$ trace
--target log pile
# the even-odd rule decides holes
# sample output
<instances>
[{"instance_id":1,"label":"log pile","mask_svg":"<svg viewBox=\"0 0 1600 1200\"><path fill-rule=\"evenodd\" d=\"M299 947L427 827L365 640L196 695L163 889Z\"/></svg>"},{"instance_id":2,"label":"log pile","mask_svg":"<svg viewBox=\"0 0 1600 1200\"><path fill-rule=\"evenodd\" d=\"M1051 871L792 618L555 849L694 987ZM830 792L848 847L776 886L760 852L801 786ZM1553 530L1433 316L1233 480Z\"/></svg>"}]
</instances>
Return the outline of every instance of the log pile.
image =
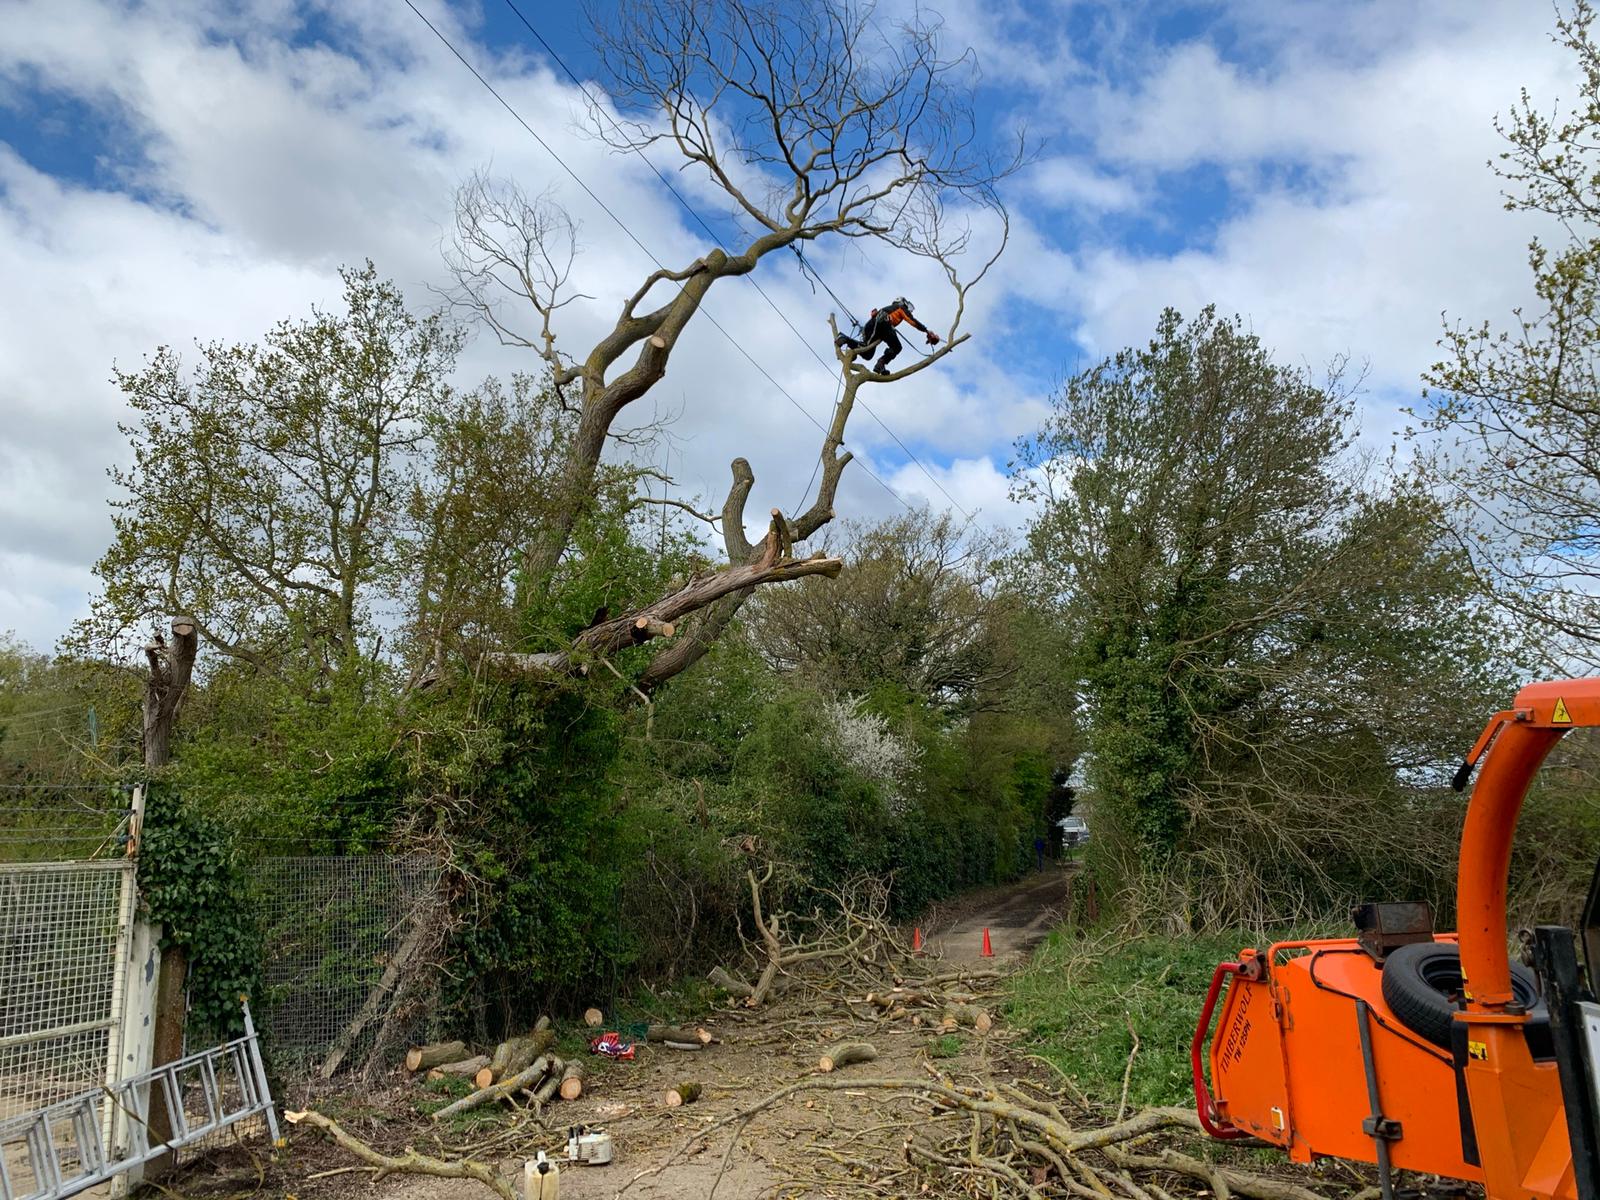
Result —
<instances>
[{"instance_id":1,"label":"log pile","mask_svg":"<svg viewBox=\"0 0 1600 1200\"><path fill-rule=\"evenodd\" d=\"M480 1090L525 1070L530 1064L550 1049L555 1040L554 1032L547 1027L524 1036L511 1038L499 1044L482 1069L476 1072L475 1084Z\"/></svg>"},{"instance_id":2,"label":"log pile","mask_svg":"<svg viewBox=\"0 0 1600 1200\"><path fill-rule=\"evenodd\" d=\"M412 1047L405 1058L406 1069L414 1076L424 1075L430 1083L450 1078L471 1079L475 1090L438 1109L431 1117L436 1123L492 1104L525 1102L539 1109L559 1099L570 1102L583 1097L587 1070L582 1062L564 1060L552 1052L557 1038L548 1018L541 1018L531 1032L505 1039L489 1053L471 1055L465 1043L454 1041ZM718 1043L719 1039L702 1025L649 1024L645 1041L669 1051L698 1052ZM671 1104L692 1103L699 1093L699 1084L685 1084ZM599 1009L589 1009L583 1019L590 1028L597 1028L605 1021Z\"/></svg>"},{"instance_id":3,"label":"log pile","mask_svg":"<svg viewBox=\"0 0 1600 1200\"><path fill-rule=\"evenodd\" d=\"M497 1101L508 1101L524 1096L541 1107L555 1095L561 1083L567 1064L559 1057L544 1053L519 1072L446 1105L432 1114L432 1119L437 1122Z\"/></svg>"},{"instance_id":4,"label":"log pile","mask_svg":"<svg viewBox=\"0 0 1600 1200\"><path fill-rule=\"evenodd\" d=\"M498 1044L490 1054L468 1055L468 1048L460 1040L412 1047L403 1060L407 1071L415 1075L425 1072L429 1083L449 1078L471 1079L475 1091L444 1106L432 1115L435 1122L497 1102L524 1099L539 1108L555 1099L574 1100L583 1095L584 1066L578 1062L568 1063L551 1052L557 1038L548 1017L542 1017L528 1034L511 1037Z\"/></svg>"}]
</instances>

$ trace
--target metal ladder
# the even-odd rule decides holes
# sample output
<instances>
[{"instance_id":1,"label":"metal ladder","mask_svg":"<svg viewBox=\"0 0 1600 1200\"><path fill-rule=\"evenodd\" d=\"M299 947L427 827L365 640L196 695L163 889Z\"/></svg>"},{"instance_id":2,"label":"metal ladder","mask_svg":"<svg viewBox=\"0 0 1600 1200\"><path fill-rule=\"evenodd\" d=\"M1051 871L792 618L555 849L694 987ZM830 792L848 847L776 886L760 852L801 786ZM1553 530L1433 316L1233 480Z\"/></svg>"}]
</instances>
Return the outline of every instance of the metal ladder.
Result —
<instances>
[{"instance_id":1,"label":"metal ladder","mask_svg":"<svg viewBox=\"0 0 1600 1200\"><path fill-rule=\"evenodd\" d=\"M279 1130L262 1060L258 1036L246 1001L243 1006L245 1036L118 1082L0 1123L0 1200L54 1200L75 1195L167 1153L195 1143L257 1115L263 1118L273 1146L279 1143ZM149 1127L152 1102L162 1105L172 1136L151 1145ZM198 1090L198 1111L190 1112L183 1101L186 1087ZM102 1131L115 1130L109 1149Z\"/></svg>"}]
</instances>

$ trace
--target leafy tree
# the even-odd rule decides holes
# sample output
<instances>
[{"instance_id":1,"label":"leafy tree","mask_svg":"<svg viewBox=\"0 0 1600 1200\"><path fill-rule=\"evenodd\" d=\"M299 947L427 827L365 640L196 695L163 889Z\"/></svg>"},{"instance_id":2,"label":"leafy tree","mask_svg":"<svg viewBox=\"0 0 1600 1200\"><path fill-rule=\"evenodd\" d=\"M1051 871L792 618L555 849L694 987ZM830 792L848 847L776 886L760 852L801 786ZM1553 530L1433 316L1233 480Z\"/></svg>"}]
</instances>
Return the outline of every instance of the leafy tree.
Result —
<instances>
[{"instance_id":1,"label":"leafy tree","mask_svg":"<svg viewBox=\"0 0 1600 1200\"><path fill-rule=\"evenodd\" d=\"M130 629L164 614L190 614L209 650L271 672L300 662L324 678L372 665L380 650L374 612L397 595L406 532L405 511L422 446L451 393L447 381L461 337L439 317L414 318L394 285L380 280L370 261L362 270L344 270L344 311L280 324L257 345L202 345L197 368L188 373L176 352L162 347L142 370L115 375L138 420L123 428L133 449L134 466L110 471L123 496L114 502L115 541L94 568L105 588L73 639L79 648L110 648Z\"/></svg>"},{"instance_id":2,"label":"leafy tree","mask_svg":"<svg viewBox=\"0 0 1600 1200\"><path fill-rule=\"evenodd\" d=\"M1021 444L1014 477L1017 494L1038 506L1027 536L1033 585L1054 603L1075 644L1075 676L1088 711L1087 770L1097 858L1115 878L1159 872L1162 896L1189 887L1187 904L1223 919L1251 911L1279 884L1278 903L1325 903L1383 873L1385 851L1373 842L1370 823L1400 814L1406 785L1431 779L1469 743L1484 695L1498 688L1489 625L1462 564L1435 541L1432 504L1371 470L1353 450L1349 400L1272 361L1258 339L1208 309L1190 323L1168 310L1147 348L1125 350L1068 381L1040 433ZM1437 884L1441 838L1426 830L1412 860L1423 884Z\"/></svg>"},{"instance_id":3,"label":"leafy tree","mask_svg":"<svg viewBox=\"0 0 1600 1200\"><path fill-rule=\"evenodd\" d=\"M1547 116L1525 90L1506 121L1496 121L1507 145L1495 169L1508 186L1506 208L1555 218L1560 240L1533 239L1528 252L1535 302L1529 310L1516 310L1507 328L1483 324L1448 326L1441 343L1442 359L1431 368L1416 437L1422 475L1447 506L1448 521L1479 577L1518 618L1557 640L1560 653L1600 663L1600 327L1600 48L1595 39L1595 10L1589 0L1581 0L1557 16L1555 41L1571 53L1579 69L1576 95L1563 112Z\"/></svg>"},{"instance_id":4,"label":"leafy tree","mask_svg":"<svg viewBox=\"0 0 1600 1200\"><path fill-rule=\"evenodd\" d=\"M1015 636L1021 598L1003 585L999 562L1004 547L998 536L963 528L948 514L922 509L875 525L846 525L840 553L851 565L837 581L803 580L794 587L767 591L752 606L748 626L754 643L778 670L795 672L827 689L862 698L883 691L955 712L1002 704L1020 670L1025 651Z\"/></svg>"},{"instance_id":5,"label":"leafy tree","mask_svg":"<svg viewBox=\"0 0 1600 1200\"><path fill-rule=\"evenodd\" d=\"M139 680L132 671L98 670L87 664L41 654L9 634L0 634L0 783L53 784L101 781L138 753Z\"/></svg>"}]
</instances>

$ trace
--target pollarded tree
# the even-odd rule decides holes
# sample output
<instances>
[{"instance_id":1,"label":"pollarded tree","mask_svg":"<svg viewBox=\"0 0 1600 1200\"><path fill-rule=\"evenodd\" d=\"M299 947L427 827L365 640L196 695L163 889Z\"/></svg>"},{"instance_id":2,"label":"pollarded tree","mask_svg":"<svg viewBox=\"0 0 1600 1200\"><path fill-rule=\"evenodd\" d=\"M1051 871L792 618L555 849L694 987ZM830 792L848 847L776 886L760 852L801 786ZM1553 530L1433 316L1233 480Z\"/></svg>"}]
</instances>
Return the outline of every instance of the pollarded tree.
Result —
<instances>
[{"instance_id":1,"label":"pollarded tree","mask_svg":"<svg viewBox=\"0 0 1600 1200\"><path fill-rule=\"evenodd\" d=\"M828 239L863 239L935 263L949 283L952 316L939 349L888 376L874 375L841 351L842 391L821 445L818 497L803 514L772 513L767 537L755 545L747 539L745 505L756 481L746 459L736 458L721 513L703 515L719 528L727 563L579 634L570 647L554 652L498 655L503 665L554 673L671 632L688 616L698 619L645 665L636 682L646 692L699 659L758 584L839 572L842 563L826 554L796 559L792 548L832 520L838 482L852 455L844 447L846 427L861 387L896 382L928 369L964 343L965 297L1003 247L1007 223L993 184L1020 161L1020 152L997 161L981 148L971 109L970 58L941 51L938 24L918 14L887 32L870 7L831 0L624 0L595 25L594 43L612 94L625 110L620 120L598 103L592 109L594 131L620 153L663 149L722 194L743 233L680 267L664 267L647 275L625 303L612 329L591 347L571 355L557 341L560 310L573 299L574 238L570 220L548 197L531 197L516 187L475 177L458 194L456 235L447 256L456 278L455 301L486 323L502 341L538 352L576 420L556 490L557 505L523 547L518 608L538 606L584 512L595 503L600 467L620 416L661 381L685 331L714 285L752 273L764 258ZM968 253L975 222L993 239L993 254Z\"/></svg>"},{"instance_id":2,"label":"pollarded tree","mask_svg":"<svg viewBox=\"0 0 1600 1200\"><path fill-rule=\"evenodd\" d=\"M1565 113L1547 117L1525 90L1500 129L1508 144L1496 170L1510 186L1506 208L1552 216L1566 233L1562 245L1535 239L1528 252L1536 305L1513 313L1509 327L1453 325L1442 339L1443 358L1425 376L1431 389L1419 414L1419 463L1424 476L1446 504L1451 527L1480 577L1522 622L1544 631L1559 643L1558 654L1600 664L1600 326L1600 47L1595 38L1595 10L1589 0L1579 0L1568 12L1558 13L1556 41L1572 53L1579 69L1577 95Z\"/></svg>"}]
</instances>

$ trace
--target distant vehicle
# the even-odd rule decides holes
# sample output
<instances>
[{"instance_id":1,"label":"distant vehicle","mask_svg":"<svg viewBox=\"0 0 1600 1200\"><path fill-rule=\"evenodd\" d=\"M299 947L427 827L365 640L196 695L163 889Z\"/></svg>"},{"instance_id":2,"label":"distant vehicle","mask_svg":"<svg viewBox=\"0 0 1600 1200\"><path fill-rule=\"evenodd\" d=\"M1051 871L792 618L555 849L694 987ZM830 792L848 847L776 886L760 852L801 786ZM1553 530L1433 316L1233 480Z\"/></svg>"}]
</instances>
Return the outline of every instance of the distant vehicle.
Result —
<instances>
[{"instance_id":1,"label":"distant vehicle","mask_svg":"<svg viewBox=\"0 0 1600 1200\"><path fill-rule=\"evenodd\" d=\"M1058 820L1058 825L1062 832L1062 844L1065 849L1083 845L1089 841L1090 835L1088 825L1083 818L1075 816L1068 816Z\"/></svg>"}]
</instances>

